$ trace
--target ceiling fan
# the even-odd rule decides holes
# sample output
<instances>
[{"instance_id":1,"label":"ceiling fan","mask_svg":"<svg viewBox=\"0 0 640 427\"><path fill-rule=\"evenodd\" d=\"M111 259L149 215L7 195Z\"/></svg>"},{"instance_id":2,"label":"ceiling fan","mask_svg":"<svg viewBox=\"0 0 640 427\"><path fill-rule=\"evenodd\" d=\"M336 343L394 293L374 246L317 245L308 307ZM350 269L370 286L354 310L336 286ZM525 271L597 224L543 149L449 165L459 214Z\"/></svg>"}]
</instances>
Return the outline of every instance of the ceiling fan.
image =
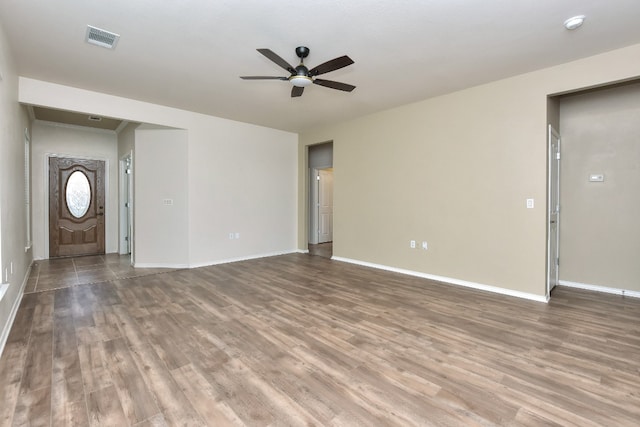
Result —
<instances>
[{"instance_id":1,"label":"ceiling fan","mask_svg":"<svg viewBox=\"0 0 640 427\"><path fill-rule=\"evenodd\" d=\"M302 61L309 55L310 49L301 45L295 49L296 54L300 59L300 64L295 68L282 58L269 49L258 49L256 50L276 64L291 73L289 77L261 76L241 76L240 79L251 80L280 80L292 82L293 87L291 93L291 97L298 97L302 95L305 87L311 85L312 83L334 89L350 92L356 87L349 84L328 80L316 78L316 76L323 74L345 67L354 63L352 59L345 55L326 62L308 70Z\"/></svg>"}]
</instances>

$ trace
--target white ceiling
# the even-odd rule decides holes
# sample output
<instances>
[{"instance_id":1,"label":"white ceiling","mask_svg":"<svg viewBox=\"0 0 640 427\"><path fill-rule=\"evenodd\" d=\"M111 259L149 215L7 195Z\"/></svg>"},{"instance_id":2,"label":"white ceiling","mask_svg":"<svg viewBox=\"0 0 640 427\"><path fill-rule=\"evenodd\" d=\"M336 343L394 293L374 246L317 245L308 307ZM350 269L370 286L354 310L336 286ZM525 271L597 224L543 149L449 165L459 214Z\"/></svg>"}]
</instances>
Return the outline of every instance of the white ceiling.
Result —
<instances>
[{"instance_id":1,"label":"white ceiling","mask_svg":"<svg viewBox=\"0 0 640 427\"><path fill-rule=\"evenodd\" d=\"M633 44L640 43L640 0L301 0L118 0L98 1L76 0L0 0L0 19L8 35L20 75L285 130L298 131L371 113L422 99ZM255 48L268 48L296 66L295 46L306 45L311 51L305 62L309 68L346 53L356 64L321 76L358 86L351 94L314 85L306 89L302 98L290 98L290 83L281 81L243 81L239 75L263 75L284 76L288 73L257 52ZM122 35L116 49L112 51L83 42L88 24ZM587 16L584 26L572 32L563 28L564 20L579 13Z\"/></svg>"}]
</instances>

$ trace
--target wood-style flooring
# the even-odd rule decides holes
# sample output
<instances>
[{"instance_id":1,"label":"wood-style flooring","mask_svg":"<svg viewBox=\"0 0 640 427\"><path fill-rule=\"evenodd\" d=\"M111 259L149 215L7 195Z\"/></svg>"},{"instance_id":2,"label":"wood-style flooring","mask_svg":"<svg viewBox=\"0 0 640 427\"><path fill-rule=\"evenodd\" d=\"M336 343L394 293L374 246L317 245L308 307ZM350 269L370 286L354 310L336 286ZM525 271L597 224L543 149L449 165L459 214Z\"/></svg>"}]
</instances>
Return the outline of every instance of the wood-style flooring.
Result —
<instances>
[{"instance_id":1,"label":"wood-style flooring","mask_svg":"<svg viewBox=\"0 0 640 427\"><path fill-rule=\"evenodd\" d=\"M459 287L302 254L281 256L69 287L25 294L0 362L0 426L74 426L388 426L637 426L640 419L640 300L558 287L549 305Z\"/></svg>"}]
</instances>

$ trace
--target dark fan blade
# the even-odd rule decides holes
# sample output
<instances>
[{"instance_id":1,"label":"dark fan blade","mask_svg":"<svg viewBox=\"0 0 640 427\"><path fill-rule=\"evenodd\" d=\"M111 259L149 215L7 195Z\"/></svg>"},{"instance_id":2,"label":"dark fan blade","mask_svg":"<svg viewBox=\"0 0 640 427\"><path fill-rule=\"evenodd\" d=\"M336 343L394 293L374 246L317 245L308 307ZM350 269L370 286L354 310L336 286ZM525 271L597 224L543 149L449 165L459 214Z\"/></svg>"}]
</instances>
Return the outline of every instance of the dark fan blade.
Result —
<instances>
[{"instance_id":1,"label":"dark fan blade","mask_svg":"<svg viewBox=\"0 0 640 427\"><path fill-rule=\"evenodd\" d=\"M257 49L258 53L259 52L276 64L288 71L292 74L296 73L295 69L286 61L275 53L269 49L262 48L264 49Z\"/></svg>"},{"instance_id":2,"label":"dark fan blade","mask_svg":"<svg viewBox=\"0 0 640 427\"><path fill-rule=\"evenodd\" d=\"M262 76L240 76L241 79L250 80L283 80L285 81L289 79L286 77L263 76Z\"/></svg>"},{"instance_id":3,"label":"dark fan blade","mask_svg":"<svg viewBox=\"0 0 640 427\"><path fill-rule=\"evenodd\" d=\"M313 83L316 84L334 89L350 92L356 88L356 86L344 83L333 81L321 79L314 79Z\"/></svg>"},{"instance_id":4,"label":"dark fan blade","mask_svg":"<svg viewBox=\"0 0 640 427\"><path fill-rule=\"evenodd\" d=\"M292 89L291 93L291 97L299 97L303 94L304 90L304 87L293 86Z\"/></svg>"},{"instance_id":5,"label":"dark fan blade","mask_svg":"<svg viewBox=\"0 0 640 427\"><path fill-rule=\"evenodd\" d=\"M354 63L355 62L345 55L326 62L315 67L310 70L309 73L310 76L315 76L326 73L345 67Z\"/></svg>"}]
</instances>

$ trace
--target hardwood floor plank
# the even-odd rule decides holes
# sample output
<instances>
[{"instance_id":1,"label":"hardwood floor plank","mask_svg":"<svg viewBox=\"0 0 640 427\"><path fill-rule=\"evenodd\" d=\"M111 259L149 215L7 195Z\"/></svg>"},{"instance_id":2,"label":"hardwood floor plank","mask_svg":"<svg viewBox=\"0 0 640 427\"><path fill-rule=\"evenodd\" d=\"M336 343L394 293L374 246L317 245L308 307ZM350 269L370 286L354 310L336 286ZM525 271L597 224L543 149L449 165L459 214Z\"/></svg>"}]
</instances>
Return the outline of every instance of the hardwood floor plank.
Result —
<instances>
[{"instance_id":1,"label":"hardwood floor plank","mask_svg":"<svg viewBox=\"0 0 640 427\"><path fill-rule=\"evenodd\" d=\"M21 394L44 388L49 388L51 384L52 370L52 344L53 340L51 331L39 332L32 332L26 356L26 360L23 370L21 386Z\"/></svg>"},{"instance_id":2,"label":"hardwood floor plank","mask_svg":"<svg viewBox=\"0 0 640 427\"><path fill-rule=\"evenodd\" d=\"M59 402L67 403L84 402L85 398L83 380L80 365L80 361L78 355L73 355L63 358L55 358L54 361L52 379L52 394L55 398L59 398Z\"/></svg>"},{"instance_id":3,"label":"hardwood floor plank","mask_svg":"<svg viewBox=\"0 0 640 427\"><path fill-rule=\"evenodd\" d=\"M89 393L95 391L106 388L113 385L111 374L107 367L106 358L104 351L104 346L102 342L84 344L80 343L78 347L78 353L85 393Z\"/></svg>"},{"instance_id":4,"label":"hardwood floor plank","mask_svg":"<svg viewBox=\"0 0 640 427\"><path fill-rule=\"evenodd\" d=\"M212 385L208 382L190 365L186 365L171 371L172 376L182 391L196 410L202 419L206 420L207 424L213 426L217 425L228 426L235 425L240 426L245 425L239 417L228 405L225 400L218 399L218 394ZM233 397L237 395L231 390L220 396ZM261 425L268 425L266 422ZM250 411L249 407L246 408Z\"/></svg>"},{"instance_id":5,"label":"hardwood floor plank","mask_svg":"<svg viewBox=\"0 0 640 427\"><path fill-rule=\"evenodd\" d=\"M65 397L63 393L58 393L57 390L64 390L64 386L53 386L52 391L51 411L52 409L51 422L51 426L58 426L81 427L89 425L89 422L87 410L87 405L84 398L80 401L71 401Z\"/></svg>"},{"instance_id":6,"label":"hardwood floor plank","mask_svg":"<svg viewBox=\"0 0 640 427\"><path fill-rule=\"evenodd\" d=\"M113 380L114 387L117 393L125 415L127 419L132 424L138 423L154 416L160 412L152 395L147 388L141 374L136 365L131 355L130 350L123 338L118 338L104 343L104 347L105 359Z\"/></svg>"},{"instance_id":7,"label":"hardwood floor plank","mask_svg":"<svg viewBox=\"0 0 640 427\"><path fill-rule=\"evenodd\" d=\"M147 338L154 349L170 370L189 364L190 362L182 350L182 335L184 331L177 329L174 320L166 315L152 315L139 320L142 328L147 336Z\"/></svg>"},{"instance_id":8,"label":"hardwood floor plank","mask_svg":"<svg viewBox=\"0 0 640 427\"><path fill-rule=\"evenodd\" d=\"M51 419L50 411L51 409L51 398L49 386L35 390L29 390L21 393L15 408L15 412L11 425L16 426L44 427L50 425Z\"/></svg>"},{"instance_id":9,"label":"hardwood floor plank","mask_svg":"<svg viewBox=\"0 0 640 427\"><path fill-rule=\"evenodd\" d=\"M25 304L26 296L18 312L14 323L14 327L11 331L7 340L0 362L0 403L0 425L10 425L13 418L14 410L17 404L20 391L21 383L27 356L28 345L30 337L33 307Z\"/></svg>"},{"instance_id":10,"label":"hardwood floor plank","mask_svg":"<svg viewBox=\"0 0 640 427\"><path fill-rule=\"evenodd\" d=\"M89 425L93 427L114 426L125 426L130 425L121 405L118 394L114 386L110 386L105 388L88 393L87 403L89 418Z\"/></svg>"},{"instance_id":11,"label":"hardwood floor plank","mask_svg":"<svg viewBox=\"0 0 640 427\"><path fill-rule=\"evenodd\" d=\"M123 305L115 305L111 307L116 324L121 336L125 339L129 347L138 347L145 346L148 342L147 336L140 324Z\"/></svg>"},{"instance_id":12,"label":"hardwood floor plank","mask_svg":"<svg viewBox=\"0 0 640 427\"><path fill-rule=\"evenodd\" d=\"M153 395L157 405L164 415L164 419L172 425L201 426L206 424L194 409L167 367L149 344L144 346L134 347L131 350L132 357L139 371L144 373L144 379L147 387Z\"/></svg>"},{"instance_id":13,"label":"hardwood floor plank","mask_svg":"<svg viewBox=\"0 0 640 427\"><path fill-rule=\"evenodd\" d=\"M2 404L0 407L0 425L4 426L8 426L12 425L12 422L15 415L20 394L20 383L11 383L5 384L3 381L3 385L0 389L0 397ZM0 380L4 380L1 377Z\"/></svg>"},{"instance_id":14,"label":"hardwood floor plank","mask_svg":"<svg viewBox=\"0 0 640 427\"><path fill-rule=\"evenodd\" d=\"M134 427L168 427L174 425L186 425L184 424L168 424L166 419L163 414L159 414L149 419L144 421L143 421L134 425Z\"/></svg>"}]
</instances>

